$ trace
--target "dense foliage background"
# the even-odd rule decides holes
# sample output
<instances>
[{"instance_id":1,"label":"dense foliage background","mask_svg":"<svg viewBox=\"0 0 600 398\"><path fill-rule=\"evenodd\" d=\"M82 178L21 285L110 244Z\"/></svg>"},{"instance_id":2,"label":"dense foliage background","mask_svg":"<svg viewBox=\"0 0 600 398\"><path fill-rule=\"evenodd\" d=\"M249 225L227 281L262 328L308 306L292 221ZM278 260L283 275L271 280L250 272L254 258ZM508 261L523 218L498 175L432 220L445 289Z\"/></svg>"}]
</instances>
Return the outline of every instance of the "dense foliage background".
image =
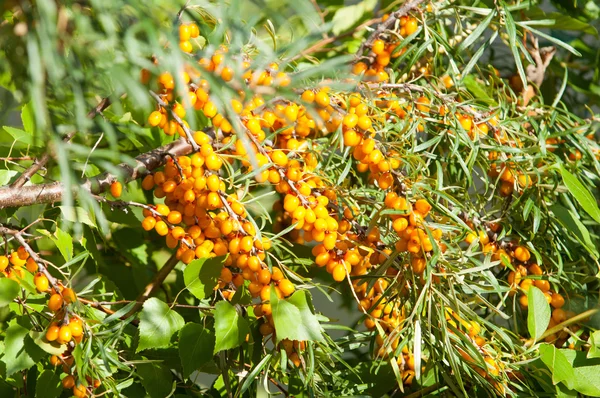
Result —
<instances>
[{"instance_id":1,"label":"dense foliage background","mask_svg":"<svg viewBox=\"0 0 600 398\"><path fill-rule=\"evenodd\" d=\"M600 5L593 1L278 1L3 1L0 33L0 238L0 397L117 396L133 397L202 396L225 397L259 396L600 396L600 317L598 310L600 228L598 118L600 102ZM171 201L163 177L174 184L216 176L215 205L194 213L201 200L193 197L191 214ZM314 208L328 237L318 237L305 212ZM199 241L200 213L220 228L212 238L203 224ZM243 256L257 258L257 275L244 274ZM231 241L252 235L248 250L232 249ZM233 231L222 225L228 218L241 226ZM187 188L200 198L205 187ZM264 269L269 276L265 283L256 282ZM198 36L184 29L197 25Z\"/></svg>"}]
</instances>

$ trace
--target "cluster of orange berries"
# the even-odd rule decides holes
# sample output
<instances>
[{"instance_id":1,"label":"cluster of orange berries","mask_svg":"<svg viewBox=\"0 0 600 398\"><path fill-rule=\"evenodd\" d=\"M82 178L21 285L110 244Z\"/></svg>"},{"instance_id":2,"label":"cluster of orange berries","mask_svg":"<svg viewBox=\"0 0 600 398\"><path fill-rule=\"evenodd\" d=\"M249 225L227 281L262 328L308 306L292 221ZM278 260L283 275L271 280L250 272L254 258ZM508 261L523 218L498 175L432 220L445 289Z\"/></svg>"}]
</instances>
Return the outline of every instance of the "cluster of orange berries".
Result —
<instances>
[{"instance_id":1,"label":"cluster of orange berries","mask_svg":"<svg viewBox=\"0 0 600 398\"><path fill-rule=\"evenodd\" d=\"M455 312L448 308L445 310L445 319L448 326L448 331L453 334L457 331L462 334L463 338L469 339L478 350L484 361L484 366L472 357L472 355L460 348L457 349L462 358L481 376L491 381L495 388L503 394L505 390L503 383L496 379L504 369L504 365L500 358L496 358L495 352L486 345L487 341L481 334L481 326L475 321L466 320L461 317Z\"/></svg>"},{"instance_id":2,"label":"cluster of orange berries","mask_svg":"<svg viewBox=\"0 0 600 398\"><path fill-rule=\"evenodd\" d=\"M77 298L73 289L64 287L61 283L57 283L58 291L53 287L45 273L39 271L39 266L22 245L17 250L12 252L8 256L0 256L0 271L7 277L20 283L25 276L23 267L32 274L35 287L38 292L50 294L47 304L48 309L55 314L46 329L45 338L48 342L66 346L65 352L60 356L51 356L50 361L53 366L61 364L64 372L69 374L63 380L63 387L73 390L73 394L77 397L87 397L87 388L82 385L71 384L72 375L70 375L74 360L71 353L75 346L83 340L84 334L84 321L75 315L65 316L70 311L67 306L76 302ZM95 387L100 385L98 380Z\"/></svg>"},{"instance_id":3,"label":"cluster of orange berries","mask_svg":"<svg viewBox=\"0 0 600 398\"><path fill-rule=\"evenodd\" d=\"M200 33L198 26L194 23L187 24L181 24L179 27L179 39L180 41L179 46L182 51L186 53L191 53L193 49L193 46L190 40L199 37Z\"/></svg>"},{"instance_id":4,"label":"cluster of orange berries","mask_svg":"<svg viewBox=\"0 0 600 398\"><path fill-rule=\"evenodd\" d=\"M577 315L572 311L563 309L565 302L565 298L559 293L551 290L550 282L546 279L543 279L544 273L542 269L538 264L529 262L531 256L529 251L526 247L518 246L506 256L510 259L514 259L518 261L514 271L510 271L507 278L508 282L512 288L511 294L521 293L518 298L520 306L524 310L528 308L528 299L526 294L532 285L540 289L546 298L552 309L551 318L548 327L550 329L559 324ZM570 336L566 331L562 331L557 334L553 334L546 337L545 341L549 343L554 343L557 347L561 347ZM570 329L574 332L579 329L579 325L571 325Z\"/></svg>"},{"instance_id":5,"label":"cluster of orange berries","mask_svg":"<svg viewBox=\"0 0 600 398\"><path fill-rule=\"evenodd\" d=\"M6 277L20 283L20 281L24 276L24 269L34 274L38 272L38 266L34 259L30 257L25 247L21 246L16 250L5 256L0 256L0 272Z\"/></svg>"},{"instance_id":6,"label":"cluster of orange berries","mask_svg":"<svg viewBox=\"0 0 600 398\"><path fill-rule=\"evenodd\" d=\"M419 27L417 19L411 16L402 16L399 20L399 27L397 34L401 37L399 40L395 34L393 40L385 41L381 39L375 40L371 46L371 50L375 57L371 65L361 61L354 64L353 69L353 73L357 75L363 74L363 78L368 81L381 82L389 81L389 75L384 69L390 64L391 60L400 56L408 49L406 47L398 48L402 41L402 39L415 33ZM390 16L386 15L384 20Z\"/></svg>"},{"instance_id":7,"label":"cluster of orange berries","mask_svg":"<svg viewBox=\"0 0 600 398\"><path fill-rule=\"evenodd\" d=\"M101 381L97 379L93 379L87 375L86 379L88 387L83 383L77 377L72 374L67 374L61 381L63 388L68 390L72 390L73 396L79 398L84 398L89 396L90 390L98 388L101 384ZM51 359L51 365L56 366L62 362L63 364L63 370L68 363L73 363L73 359L72 356L66 357L69 359L67 360L54 356Z\"/></svg>"}]
</instances>

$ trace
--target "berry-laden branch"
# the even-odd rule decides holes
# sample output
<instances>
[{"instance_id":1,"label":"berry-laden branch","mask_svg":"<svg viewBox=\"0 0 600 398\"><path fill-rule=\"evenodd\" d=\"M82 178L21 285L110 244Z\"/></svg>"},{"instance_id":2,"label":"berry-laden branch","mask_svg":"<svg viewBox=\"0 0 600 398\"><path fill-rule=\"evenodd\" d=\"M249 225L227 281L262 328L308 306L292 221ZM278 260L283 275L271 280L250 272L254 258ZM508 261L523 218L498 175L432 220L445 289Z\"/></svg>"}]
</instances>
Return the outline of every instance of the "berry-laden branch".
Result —
<instances>
[{"instance_id":1,"label":"berry-laden branch","mask_svg":"<svg viewBox=\"0 0 600 398\"><path fill-rule=\"evenodd\" d=\"M0 235L12 235L27 252L32 259L37 263L39 271L44 274L54 289L55 293L60 291L56 278L50 274L45 265L46 261L40 258L36 252L31 248L25 239L22 235L24 231L15 230L4 226L0 224Z\"/></svg>"},{"instance_id":2,"label":"berry-laden branch","mask_svg":"<svg viewBox=\"0 0 600 398\"><path fill-rule=\"evenodd\" d=\"M363 56L365 50L368 48L370 49L377 38L383 33L387 30L391 29L399 18L408 14L408 12L415 8L425 0L411 0L406 3L400 8L396 11L390 14L389 18L379 25L375 31L370 35L368 39L363 42L360 47L356 54L359 58ZM372 54L366 58L373 58Z\"/></svg>"},{"instance_id":3,"label":"berry-laden branch","mask_svg":"<svg viewBox=\"0 0 600 398\"><path fill-rule=\"evenodd\" d=\"M186 139L180 139L169 144L142 154L135 158L135 166L123 162L118 167L127 182L143 177L146 172L159 168L165 164L169 156L183 156L193 152L192 146ZM28 206L33 204L50 203L61 201L65 187L61 182L42 184L17 188L11 187L0 188L0 209L4 208ZM95 194L104 193L117 178L115 175L106 172L95 177L85 180L80 184L81 188ZM75 188L73 194L78 194Z\"/></svg>"},{"instance_id":4,"label":"berry-laden branch","mask_svg":"<svg viewBox=\"0 0 600 398\"><path fill-rule=\"evenodd\" d=\"M47 164L51 157L50 152L47 151L41 158L35 159L33 164L18 177L11 185L12 188L17 188L21 187L27 183L37 172ZM87 114L88 119L93 119L96 115L101 113L104 110L111 105L111 101L107 96L93 109ZM70 141L77 132L70 132L62 139L65 143Z\"/></svg>"}]
</instances>

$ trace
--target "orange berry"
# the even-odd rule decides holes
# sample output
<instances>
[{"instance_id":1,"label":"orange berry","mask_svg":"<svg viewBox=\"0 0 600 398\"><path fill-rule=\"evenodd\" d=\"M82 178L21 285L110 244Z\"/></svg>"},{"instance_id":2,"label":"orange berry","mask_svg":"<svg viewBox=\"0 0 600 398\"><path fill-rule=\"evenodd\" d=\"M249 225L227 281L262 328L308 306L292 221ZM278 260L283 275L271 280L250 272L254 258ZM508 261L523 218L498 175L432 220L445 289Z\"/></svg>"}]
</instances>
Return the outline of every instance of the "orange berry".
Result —
<instances>
[{"instance_id":1,"label":"orange berry","mask_svg":"<svg viewBox=\"0 0 600 398\"><path fill-rule=\"evenodd\" d=\"M74 386L72 390L73 391L73 395L78 398L84 398L88 396L86 387L82 384L77 384L79 385Z\"/></svg>"},{"instance_id":2,"label":"orange berry","mask_svg":"<svg viewBox=\"0 0 600 398\"><path fill-rule=\"evenodd\" d=\"M73 322L69 323L69 328L71 329L71 333L73 337L78 337L82 336L83 332L83 328L81 324L77 322Z\"/></svg>"},{"instance_id":3,"label":"orange berry","mask_svg":"<svg viewBox=\"0 0 600 398\"><path fill-rule=\"evenodd\" d=\"M374 54L378 55L383 53L385 49L385 42L382 40L379 39L374 41L372 46L372 50Z\"/></svg>"},{"instance_id":4,"label":"orange berry","mask_svg":"<svg viewBox=\"0 0 600 398\"><path fill-rule=\"evenodd\" d=\"M163 115L161 112L157 111L153 111L149 116L148 119L148 123L153 127L157 126L160 124L163 117Z\"/></svg>"},{"instance_id":5,"label":"orange berry","mask_svg":"<svg viewBox=\"0 0 600 398\"><path fill-rule=\"evenodd\" d=\"M49 286L49 282L46 276L40 272L34 276L34 283L38 292L45 292L48 290Z\"/></svg>"},{"instance_id":6,"label":"orange berry","mask_svg":"<svg viewBox=\"0 0 600 398\"><path fill-rule=\"evenodd\" d=\"M72 375L68 375L62 379L62 384L63 388L68 389L70 389L74 387L75 385L75 380L73 376Z\"/></svg>"},{"instance_id":7,"label":"orange berry","mask_svg":"<svg viewBox=\"0 0 600 398\"><path fill-rule=\"evenodd\" d=\"M72 337L71 328L67 325L65 325L60 327L58 336L56 340L59 344L64 344L70 341Z\"/></svg>"},{"instance_id":8,"label":"orange berry","mask_svg":"<svg viewBox=\"0 0 600 398\"><path fill-rule=\"evenodd\" d=\"M284 296L286 297L290 295L295 291L295 287L292 282L287 279L280 280L278 286Z\"/></svg>"},{"instance_id":9,"label":"orange berry","mask_svg":"<svg viewBox=\"0 0 600 398\"><path fill-rule=\"evenodd\" d=\"M330 105L330 100L329 96L326 92L322 91L320 91L316 94L315 99L316 103L320 106L324 108L325 108Z\"/></svg>"},{"instance_id":10,"label":"orange berry","mask_svg":"<svg viewBox=\"0 0 600 398\"><path fill-rule=\"evenodd\" d=\"M60 328L59 327L55 325L52 325L48 327L48 328L45 336L47 341L51 342L57 340L57 339L59 335Z\"/></svg>"},{"instance_id":11,"label":"orange berry","mask_svg":"<svg viewBox=\"0 0 600 398\"><path fill-rule=\"evenodd\" d=\"M155 227L156 223L156 219L152 216L147 216L142 222L142 227L145 231L149 231L153 229Z\"/></svg>"},{"instance_id":12,"label":"orange berry","mask_svg":"<svg viewBox=\"0 0 600 398\"><path fill-rule=\"evenodd\" d=\"M206 167L210 170L219 170L221 167L223 163L222 161L217 154L213 153L206 157L205 162Z\"/></svg>"},{"instance_id":13,"label":"orange berry","mask_svg":"<svg viewBox=\"0 0 600 398\"><path fill-rule=\"evenodd\" d=\"M563 296L561 294L557 293L553 293L552 295L552 299L550 304L556 309L559 309L564 306L565 302L565 300Z\"/></svg>"},{"instance_id":14,"label":"orange berry","mask_svg":"<svg viewBox=\"0 0 600 398\"><path fill-rule=\"evenodd\" d=\"M110 193L113 197L117 198L121 197L121 193L123 192L123 187L119 181L116 181L111 184L110 185Z\"/></svg>"},{"instance_id":15,"label":"orange berry","mask_svg":"<svg viewBox=\"0 0 600 398\"><path fill-rule=\"evenodd\" d=\"M52 294L52 295L48 301L48 307L51 311L56 312L62 308L63 302L63 298L60 294L54 293L56 294Z\"/></svg>"},{"instance_id":16,"label":"orange berry","mask_svg":"<svg viewBox=\"0 0 600 398\"><path fill-rule=\"evenodd\" d=\"M76 295L73 289L69 288L65 288L61 293L65 304L70 304L76 301L77 299Z\"/></svg>"},{"instance_id":17,"label":"orange berry","mask_svg":"<svg viewBox=\"0 0 600 398\"><path fill-rule=\"evenodd\" d=\"M9 261L7 257L5 256L0 256L0 272L1 272L5 271L9 264Z\"/></svg>"},{"instance_id":18,"label":"orange berry","mask_svg":"<svg viewBox=\"0 0 600 398\"><path fill-rule=\"evenodd\" d=\"M340 282L344 280L346 276L346 268L343 264L340 264L336 265L332 272L333 279L337 282Z\"/></svg>"},{"instance_id":19,"label":"orange berry","mask_svg":"<svg viewBox=\"0 0 600 398\"><path fill-rule=\"evenodd\" d=\"M154 227L157 233L162 236L165 236L169 233L169 229L167 225L164 221L161 220L156 222L155 227Z\"/></svg>"},{"instance_id":20,"label":"orange berry","mask_svg":"<svg viewBox=\"0 0 600 398\"><path fill-rule=\"evenodd\" d=\"M190 39L191 37L191 32L190 25L184 24L183 24L179 26L179 37L180 41L186 41Z\"/></svg>"}]
</instances>

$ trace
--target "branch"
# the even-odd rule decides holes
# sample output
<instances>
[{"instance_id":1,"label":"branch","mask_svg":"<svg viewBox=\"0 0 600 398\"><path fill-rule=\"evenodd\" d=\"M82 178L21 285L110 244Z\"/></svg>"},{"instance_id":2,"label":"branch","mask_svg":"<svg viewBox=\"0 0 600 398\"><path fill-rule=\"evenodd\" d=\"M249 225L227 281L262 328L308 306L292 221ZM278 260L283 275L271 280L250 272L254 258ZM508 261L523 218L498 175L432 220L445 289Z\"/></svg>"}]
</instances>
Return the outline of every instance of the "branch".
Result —
<instances>
[{"instance_id":1,"label":"branch","mask_svg":"<svg viewBox=\"0 0 600 398\"><path fill-rule=\"evenodd\" d=\"M41 158L35 159L33 164L18 177L11 185L12 188L17 188L21 187L27 183L39 170L45 166L50 159L50 153L47 151ZM111 100L107 97L106 97L92 110L87 114L88 119L93 119L96 115L100 113L107 108L111 104ZM66 143L70 141L75 134L75 132L71 132L64 137L63 140Z\"/></svg>"},{"instance_id":2,"label":"branch","mask_svg":"<svg viewBox=\"0 0 600 398\"><path fill-rule=\"evenodd\" d=\"M171 257L167 261L163 267L159 270L152 280L146 287L142 293L138 296L136 300L136 305L123 317L127 318L142 308L144 302L154 294L156 290L160 287L166 278L179 262L179 260L176 256L176 253L173 253Z\"/></svg>"},{"instance_id":3,"label":"branch","mask_svg":"<svg viewBox=\"0 0 600 398\"><path fill-rule=\"evenodd\" d=\"M66 187L60 182L21 187L10 187L0 188L0 208L29 206L35 204L61 202L65 189L72 189L75 197L78 187L93 194L98 194L108 190L111 184L118 179L115 175L105 172L95 177L82 181L77 187ZM192 153L192 146L183 138L166 145L155 149L135 157L135 165L124 163L117 166L127 182L143 177L146 173L164 165L169 156L182 156Z\"/></svg>"},{"instance_id":4,"label":"branch","mask_svg":"<svg viewBox=\"0 0 600 398\"><path fill-rule=\"evenodd\" d=\"M387 30L391 29L399 18L406 15L410 11L415 8L425 0L412 0L407 2L401 7L396 11L391 14L388 19L379 25L375 31L371 34L367 40L362 43L357 53L357 57L362 57L364 52L367 48L370 49L377 38L383 33ZM370 59L375 57L368 56L369 60Z\"/></svg>"}]
</instances>

